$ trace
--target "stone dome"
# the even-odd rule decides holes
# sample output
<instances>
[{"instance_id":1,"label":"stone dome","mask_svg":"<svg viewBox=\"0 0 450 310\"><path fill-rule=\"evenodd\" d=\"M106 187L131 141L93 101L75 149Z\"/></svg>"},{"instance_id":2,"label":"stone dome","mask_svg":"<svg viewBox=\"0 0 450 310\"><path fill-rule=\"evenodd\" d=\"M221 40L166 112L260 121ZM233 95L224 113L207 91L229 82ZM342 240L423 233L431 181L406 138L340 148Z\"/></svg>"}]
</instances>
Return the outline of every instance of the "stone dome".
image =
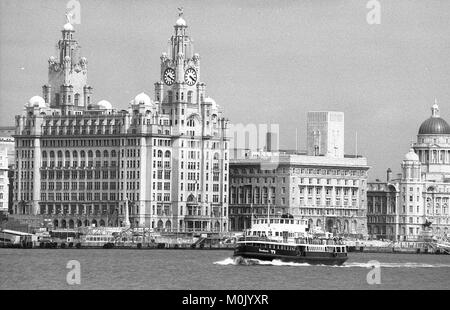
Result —
<instances>
[{"instance_id":1,"label":"stone dome","mask_svg":"<svg viewBox=\"0 0 450 310\"><path fill-rule=\"evenodd\" d=\"M24 106L29 107L37 107L41 108L42 107L46 107L46 105L45 101L42 97L38 96L35 96L31 98L30 99L26 105Z\"/></svg>"},{"instance_id":2,"label":"stone dome","mask_svg":"<svg viewBox=\"0 0 450 310\"><path fill-rule=\"evenodd\" d=\"M112 109L112 105L109 101L103 100L102 100L97 103L98 107L98 108L103 109Z\"/></svg>"},{"instance_id":3,"label":"stone dome","mask_svg":"<svg viewBox=\"0 0 450 310\"><path fill-rule=\"evenodd\" d=\"M412 148L411 148L407 154L405 156L404 160L409 161L419 161L419 157L418 156L414 151Z\"/></svg>"},{"instance_id":4,"label":"stone dome","mask_svg":"<svg viewBox=\"0 0 450 310\"><path fill-rule=\"evenodd\" d=\"M148 105L152 105L152 101L148 95L143 92L136 96L134 100L134 104L141 104Z\"/></svg>"},{"instance_id":5,"label":"stone dome","mask_svg":"<svg viewBox=\"0 0 450 310\"><path fill-rule=\"evenodd\" d=\"M206 97L204 100L204 103L208 103L214 106L215 106L217 105L214 99L210 97Z\"/></svg>"},{"instance_id":6,"label":"stone dome","mask_svg":"<svg viewBox=\"0 0 450 310\"><path fill-rule=\"evenodd\" d=\"M71 23L67 23L63 26L63 30L66 31L74 31L74 28L72 24Z\"/></svg>"},{"instance_id":7,"label":"stone dome","mask_svg":"<svg viewBox=\"0 0 450 310\"><path fill-rule=\"evenodd\" d=\"M181 17L176 21L176 25L179 26L186 26L186 21Z\"/></svg>"},{"instance_id":8,"label":"stone dome","mask_svg":"<svg viewBox=\"0 0 450 310\"><path fill-rule=\"evenodd\" d=\"M432 134L437 135L442 134L447 135L445 134L450 134L450 127L448 123L443 119L440 117L430 117L421 124L418 134L420 135L425 134Z\"/></svg>"},{"instance_id":9,"label":"stone dome","mask_svg":"<svg viewBox=\"0 0 450 310\"><path fill-rule=\"evenodd\" d=\"M450 127L448 123L443 119L440 117L439 112L439 107L437 103L435 102L431 109L432 113L431 117L424 121L420 126L418 134L421 135L449 135L450 133Z\"/></svg>"},{"instance_id":10,"label":"stone dome","mask_svg":"<svg viewBox=\"0 0 450 310\"><path fill-rule=\"evenodd\" d=\"M214 99L210 97L206 97L208 98L205 98L203 102L206 104L210 104L211 105L211 109L215 114L220 110L220 106L216 103Z\"/></svg>"}]
</instances>

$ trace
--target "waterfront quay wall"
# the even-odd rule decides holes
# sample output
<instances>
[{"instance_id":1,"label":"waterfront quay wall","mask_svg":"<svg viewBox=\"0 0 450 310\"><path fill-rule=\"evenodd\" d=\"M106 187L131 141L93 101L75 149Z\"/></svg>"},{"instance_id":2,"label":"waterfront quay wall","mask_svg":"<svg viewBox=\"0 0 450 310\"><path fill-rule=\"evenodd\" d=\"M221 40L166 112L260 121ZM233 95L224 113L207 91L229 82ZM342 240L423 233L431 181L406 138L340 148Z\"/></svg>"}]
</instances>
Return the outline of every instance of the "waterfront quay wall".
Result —
<instances>
[{"instance_id":1,"label":"waterfront quay wall","mask_svg":"<svg viewBox=\"0 0 450 310\"><path fill-rule=\"evenodd\" d=\"M379 253L394 253L403 254L401 253L410 254L447 254L435 247L432 243L428 242L398 242L396 243L392 243L388 245L372 245L362 244L347 246L349 252Z\"/></svg>"}]
</instances>

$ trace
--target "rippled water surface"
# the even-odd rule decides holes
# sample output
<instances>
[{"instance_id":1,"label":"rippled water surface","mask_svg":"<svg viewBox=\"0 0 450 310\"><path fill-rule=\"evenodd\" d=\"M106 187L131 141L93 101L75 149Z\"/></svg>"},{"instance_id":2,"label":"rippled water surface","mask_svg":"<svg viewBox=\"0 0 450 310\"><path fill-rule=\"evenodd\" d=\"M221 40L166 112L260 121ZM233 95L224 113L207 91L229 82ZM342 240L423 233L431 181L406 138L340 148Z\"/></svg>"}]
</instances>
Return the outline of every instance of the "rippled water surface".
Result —
<instances>
[{"instance_id":1,"label":"rippled water surface","mask_svg":"<svg viewBox=\"0 0 450 310\"><path fill-rule=\"evenodd\" d=\"M349 253L349 260L342 266L337 267L325 266L311 266L307 264L283 263L279 261L261 262L255 260L237 261L232 258L232 250L138 250L102 249L94 250L72 249L0 249L0 289L207 289L296 289L450 289L450 255L385 254ZM67 285L66 276L69 271L66 266L70 260L80 261L81 271L81 285ZM381 285L369 285L366 279L374 260L379 262L381 267Z\"/></svg>"}]
</instances>

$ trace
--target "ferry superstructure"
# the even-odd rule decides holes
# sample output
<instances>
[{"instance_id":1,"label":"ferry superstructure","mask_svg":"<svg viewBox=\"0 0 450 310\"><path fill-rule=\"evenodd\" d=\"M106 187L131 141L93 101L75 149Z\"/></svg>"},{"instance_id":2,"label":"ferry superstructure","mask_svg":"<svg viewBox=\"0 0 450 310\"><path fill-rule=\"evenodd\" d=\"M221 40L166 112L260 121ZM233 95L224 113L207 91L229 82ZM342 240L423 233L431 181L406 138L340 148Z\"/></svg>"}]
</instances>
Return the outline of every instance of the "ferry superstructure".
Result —
<instances>
[{"instance_id":1,"label":"ferry superstructure","mask_svg":"<svg viewBox=\"0 0 450 310\"><path fill-rule=\"evenodd\" d=\"M308 264L341 265L348 259L346 247L342 241L330 238L320 237L310 234L307 220L294 218L292 215L283 215L272 218L256 218L252 220L252 227L244 232L244 235L237 241L234 253L234 257L238 257L263 260L267 261L276 260L280 260L285 262L308 263Z\"/></svg>"}]
</instances>

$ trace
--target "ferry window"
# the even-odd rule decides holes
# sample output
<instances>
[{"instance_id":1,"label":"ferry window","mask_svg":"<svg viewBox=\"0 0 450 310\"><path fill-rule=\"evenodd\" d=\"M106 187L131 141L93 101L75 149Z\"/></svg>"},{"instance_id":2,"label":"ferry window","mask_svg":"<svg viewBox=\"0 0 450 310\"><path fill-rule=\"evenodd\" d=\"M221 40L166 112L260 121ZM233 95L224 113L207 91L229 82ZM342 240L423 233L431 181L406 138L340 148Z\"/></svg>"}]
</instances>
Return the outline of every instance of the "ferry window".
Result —
<instances>
[{"instance_id":1,"label":"ferry window","mask_svg":"<svg viewBox=\"0 0 450 310\"><path fill-rule=\"evenodd\" d=\"M273 219L271 219L270 222L272 225L274 223Z\"/></svg>"}]
</instances>

